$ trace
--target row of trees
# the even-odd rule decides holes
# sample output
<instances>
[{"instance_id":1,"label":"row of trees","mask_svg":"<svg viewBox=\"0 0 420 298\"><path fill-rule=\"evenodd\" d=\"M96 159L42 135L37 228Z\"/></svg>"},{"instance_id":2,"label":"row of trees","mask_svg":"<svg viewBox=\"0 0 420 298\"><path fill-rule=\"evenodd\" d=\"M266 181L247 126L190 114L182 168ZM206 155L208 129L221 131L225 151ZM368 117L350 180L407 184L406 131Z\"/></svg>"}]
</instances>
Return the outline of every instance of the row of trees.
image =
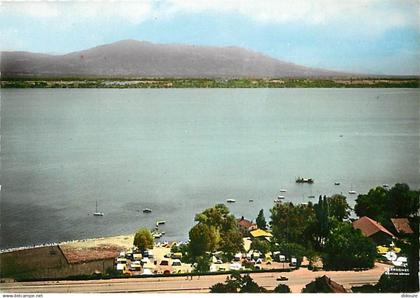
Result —
<instances>
[{"instance_id":1,"label":"row of trees","mask_svg":"<svg viewBox=\"0 0 420 298\"><path fill-rule=\"evenodd\" d=\"M413 233L411 234L400 234L399 239L395 240L397 246L402 249L402 253L407 256L407 260L409 272L409 276L383 275L377 285L375 286L374 291L383 292L419 291L419 281L418 277L419 271L419 222L420 194L420 190L411 190L407 184L398 183L390 189L379 187L372 189L366 194L359 195L356 200L355 213L360 217L367 216L379 222L388 229L393 231L393 226L390 218L407 218Z\"/></svg>"},{"instance_id":2,"label":"row of trees","mask_svg":"<svg viewBox=\"0 0 420 298\"><path fill-rule=\"evenodd\" d=\"M319 256L322 257L325 269L332 269L339 270L357 268L369 268L373 267L376 254L375 244L369 239L363 236L360 231L353 229L351 223L346 221L349 217L351 209L347 202L345 197L341 195L335 195L331 197L320 196L317 204L312 203L295 205L291 203L278 204L271 209L271 222L273 235L281 252L285 251L289 254L293 254L299 258L304 255L311 259L315 259Z\"/></svg>"}]
</instances>

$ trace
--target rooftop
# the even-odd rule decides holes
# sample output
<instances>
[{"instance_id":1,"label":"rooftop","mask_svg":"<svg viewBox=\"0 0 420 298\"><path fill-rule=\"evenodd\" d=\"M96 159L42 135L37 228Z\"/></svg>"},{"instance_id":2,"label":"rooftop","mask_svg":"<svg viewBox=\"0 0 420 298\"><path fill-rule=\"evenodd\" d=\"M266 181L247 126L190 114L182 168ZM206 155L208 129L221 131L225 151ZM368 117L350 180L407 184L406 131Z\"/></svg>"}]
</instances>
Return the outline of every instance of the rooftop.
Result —
<instances>
[{"instance_id":1,"label":"rooftop","mask_svg":"<svg viewBox=\"0 0 420 298\"><path fill-rule=\"evenodd\" d=\"M352 223L354 228L357 229L361 230L362 233L367 237L369 237L379 232L382 232L392 237L396 237L379 223L370 218L366 216L365 216L361 218L360 218Z\"/></svg>"},{"instance_id":2,"label":"rooftop","mask_svg":"<svg viewBox=\"0 0 420 298\"><path fill-rule=\"evenodd\" d=\"M254 230L250 232L251 236L255 238L262 237L272 237L272 234L268 232L261 229L258 229Z\"/></svg>"},{"instance_id":3,"label":"rooftop","mask_svg":"<svg viewBox=\"0 0 420 298\"><path fill-rule=\"evenodd\" d=\"M412 234L413 232L409 224L409 220L406 218L391 218L391 222L392 222L395 228L398 233Z\"/></svg>"},{"instance_id":4,"label":"rooftop","mask_svg":"<svg viewBox=\"0 0 420 298\"><path fill-rule=\"evenodd\" d=\"M237 219L237 221L238 225L239 225L247 229L248 229L256 225L256 224L251 221L246 219L242 217L242 218Z\"/></svg>"}]
</instances>

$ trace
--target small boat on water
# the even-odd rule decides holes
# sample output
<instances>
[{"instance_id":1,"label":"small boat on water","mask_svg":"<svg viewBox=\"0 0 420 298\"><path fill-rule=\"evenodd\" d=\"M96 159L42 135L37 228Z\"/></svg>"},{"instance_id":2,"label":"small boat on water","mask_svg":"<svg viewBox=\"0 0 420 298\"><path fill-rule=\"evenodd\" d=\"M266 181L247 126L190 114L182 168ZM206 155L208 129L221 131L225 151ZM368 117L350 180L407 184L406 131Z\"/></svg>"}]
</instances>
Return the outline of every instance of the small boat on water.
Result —
<instances>
[{"instance_id":1,"label":"small boat on water","mask_svg":"<svg viewBox=\"0 0 420 298\"><path fill-rule=\"evenodd\" d=\"M253 202L253 199L249 199L249 202Z\"/></svg>"},{"instance_id":2,"label":"small boat on water","mask_svg":"<svg viewBox=\"0 0 420 298\"><path fill-rule=\"evenodd\" d=\"M280 192L283 193L287 192L287 190L285 189L280 189Z\"/></svg>"},{"instance_id":3,"label":"small boat on water","mask_svg":"<svg viewBox=\"0 0 420 298\"><path fill-rule=\"evenodd\" d=\"M104 213L99 211L98 212L97 202L96 200L96 205L95 212L92 214L95 216L104 216Z\"/></svg>"},{"instance_id":4,"label":"small boat on water","mask_svg":"<svg viewBox=\"0 0 420 298\"><path fill-rule=\"evenodd\" d=\"M276 198L279 200L286 199L284 198L286 197L281 195Z\"/></svg>"},{"instance_id":5,"label":"small boat on water","mask_svg":"<svg viewBox=\"0 0 420 298\"><path fill-rule=\"evenodd\" d=\"M382 184L383 188L389 188L389 184L383 184L383 186Z\"/></svg>"},{"instance_id":6,"label":"small boat on water","mask_svg":"<svg viewBox=\"0 0 420 298\"><path fill-rule=\"evenodd\" d=\"M354 189L353 191L353 187L351 184L351 189L347 192L350 194L357 194L357 193Z\"/></svg>"},{"instance_id":7,"label":"small boat on water","mask_svg":"<svg viewBox=\"0 0 420 298\"><path fill-rule=\"evenodd\" d=\"M157 221L156 224L156 226L162 225L166 223L166 221L162 220L161 221Z\"/></svg>"},{"instance_id":8,"label":"small boat on water","mask_svg":"<svg viewBox=\"0 0 420 298\"><path fill-rule=\"evenodd\" d=\"M145 208L141 211L143 211L143 213L150 213L153 211L149 208Z\"/></svg>"},{"instance_id":9,"label":"small boat on water","mask_svg":"<svg viewBox=\"0 0 420 298\"><path fill-rule=\"evenodd\" d=\"M227 199L227 203L234 203L237 201L234 199Z\"/></svg>"},{"instance_id":10,"label":"small boat on water","mask_svg":"<svg viewBox=\"0 0 420 298\"><path fill-rule=\"evenodd\" d=\"M340 186L340 182L334 182L334 185L338 186L339 184Z\"/></svg>"},{"instance_id":11,"label":"small boat on water","mask_svg":"<svg viewBox=\"0 0 420 298\"><path fill-rule=\"evenodd\" d=\"M315 195L309 195L308 198L315 198Z\"/></svg>"},{"instance_id":12,"label":"small boat on water","mask_svg":"<svg viewBox=\"0 0 420 298\"><path fill-rule=\"evenodd\" d=\"M315 182L314 181L312 178L307 178L299 177L296 179L296 183L307 183L311 184Z\"/></svg>"},{"instance_id":13,"label":"small boat on water","mask_svg":"<svg viewBox=\"0 0 420 298\"><path fill-rule=\"evenodd\" d=\"M276 199L275 198L274 203L281 203L284 202L280 199Z\"/></svg>"},{"instance_id":14,"label":"small boat on water","mask_svg":"<svg viewBox=\"0 0 420 298\"><path fill-rule=\"evenodd\" d=\"M153 233L152 236L156 239L161 238L162 237L162 233Z\"/></svg>"}]
</instances>

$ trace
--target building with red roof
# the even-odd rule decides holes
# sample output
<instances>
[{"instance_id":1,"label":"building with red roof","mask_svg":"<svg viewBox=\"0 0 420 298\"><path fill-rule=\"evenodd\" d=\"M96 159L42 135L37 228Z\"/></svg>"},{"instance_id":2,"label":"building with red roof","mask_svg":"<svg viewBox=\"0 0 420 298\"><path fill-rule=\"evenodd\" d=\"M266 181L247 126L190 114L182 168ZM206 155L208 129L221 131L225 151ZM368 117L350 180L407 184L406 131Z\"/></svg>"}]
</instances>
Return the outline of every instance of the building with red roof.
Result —
<instances>
[{"instance_id":1,"label":"building with red roof","mask_svg":"<svg viewBox=\"0 0 420 298\"><path fill-rule=\"evenodd\" d=\"M410 226L408 218L391 218L391 221L394 226L395 229L398 234L412 234L413 232L413 231Z\"/></svg>"},{"instance_id":2,"label":"building with red roof","mask_svg":"<svg viewBox=\"0 0 420 298\"><path fill-rule=\"evenodd\" d=\"M251 221L250 221L246 219L243 216L239 219L237 219L237 223L240 231L243 237L247 237L250 235L250 231L257 229L257 225Z\"/></svg>"},{"instance_id":3,"label":"building with red roof","mask_svg":"<svg viewBox=\"0 0 420 298\"><path fill-rule=\"evenodd\" d=\"M395 236L389 231L379 223L372 219L366 216L360 218L352 223L353 228L361 230L362 234L370 238L378 244L385 244L391 242Z\"/></svg>"}]
</instances>

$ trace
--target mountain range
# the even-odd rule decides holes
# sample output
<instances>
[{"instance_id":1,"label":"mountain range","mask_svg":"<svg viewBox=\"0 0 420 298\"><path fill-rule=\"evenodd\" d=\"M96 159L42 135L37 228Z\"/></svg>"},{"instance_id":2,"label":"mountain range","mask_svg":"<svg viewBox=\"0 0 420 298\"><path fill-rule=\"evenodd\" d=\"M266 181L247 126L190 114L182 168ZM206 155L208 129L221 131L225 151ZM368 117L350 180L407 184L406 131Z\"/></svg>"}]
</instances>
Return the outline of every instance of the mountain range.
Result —
<instances>
[{"instance_id":1,"label":"mountain range","mask_svg":"<svg viewBox=\"0 0 420 298\"><path fill-rule=\"evenodd\" d=\"M52 78L63 77L151 77L174 78L239 78L243 77L262 78L291 77L322 77L343 76L349 74L322 69L312 68L282 61L254 51L238 47L217 47L174 44L156 44L144 41L130 40L123 40L116 42L62 55L55 55L16 51L5 51L1 53L1 68L2 76L9 77L48 77Z\"/></svg>"}]
</instances>

